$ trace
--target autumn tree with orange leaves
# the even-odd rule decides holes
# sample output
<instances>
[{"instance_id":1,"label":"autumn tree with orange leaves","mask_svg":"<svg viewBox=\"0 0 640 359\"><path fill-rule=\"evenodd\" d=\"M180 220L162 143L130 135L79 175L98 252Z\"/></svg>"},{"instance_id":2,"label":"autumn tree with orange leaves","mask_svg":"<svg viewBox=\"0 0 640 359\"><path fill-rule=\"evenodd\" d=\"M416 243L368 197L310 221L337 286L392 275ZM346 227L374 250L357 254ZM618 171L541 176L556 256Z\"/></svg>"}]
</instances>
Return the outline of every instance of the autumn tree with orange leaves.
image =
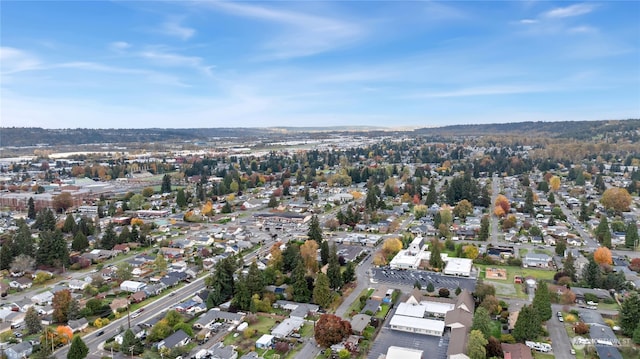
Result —
<instances>
[{"instance_id":1,"label":"autumn tree with orange leaves","mask_svg":"<svg viewBox=\"0 0 640 359\"><path fill-rule=\"evenodd\" d=\"M319 247L317 242L314 240L308 240L300 246L300 254L302 258L303 262L308 273L314 275L318 272L318 268L317 253Z\"/></svg>"},{"instance_id":2,"label":"autumn tree with orange leaves","mask_svg":"<svg viewBox=\"0 0 640 359\"><path fill-rule=\"evenodd\" d=\"M499 195L496 197L494 213L497 217L502 217L508 213L510 209L510 203L507 197L501 194Z\"/></svg>"},{"instance_id":3,"label":"autumn tree with orange leaves","mask_svg":"<svg viewBox=\"0 0 640 359\"><path fill-rule=\"evenodd\" d=\"M599 247L594 253L594 261L600 265L610 265L613 263L612 260L612 255L610 250L606 247Z\"/></svg>"}]
</instances>

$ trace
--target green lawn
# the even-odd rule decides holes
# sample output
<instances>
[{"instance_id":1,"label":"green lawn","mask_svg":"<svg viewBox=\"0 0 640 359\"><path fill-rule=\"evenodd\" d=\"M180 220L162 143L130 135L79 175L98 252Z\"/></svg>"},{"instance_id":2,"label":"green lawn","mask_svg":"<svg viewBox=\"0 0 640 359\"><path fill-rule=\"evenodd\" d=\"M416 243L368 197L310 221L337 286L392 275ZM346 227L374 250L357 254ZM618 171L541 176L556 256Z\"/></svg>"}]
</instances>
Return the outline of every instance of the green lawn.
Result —
<instances>
[{"instance_id":1,"label":"green lawn","mask_svg":"<svg viewBox=\"0 0 640 359\"><path fill-rule=\"evenodd\" d=\"M381 306L381 310L375 314L376 319L377 318L384 319L389 311L390 309L390 305L388 304L382 304Z\"/></svg>"},{"instance_id":2,"label":"green lawn","mask_svg":"<svg viewBox=\"0 0 640 359\"><path fill-rule=\"evenodd\" d=\"M490 265L476 264L475 266L480 269L484 277L484 273L488 267L506 269L507 271L507 280L486 280L488 281L500 283L513 283L515 275L526 277L530 276L539 280L552 280L555 272L551 270L538 269L530 268L525 268L510 266Z\"/></svg>"},{"instance_id":3,"label":"green lawn","mask_svg":"<svg viewBox=\"0 0 640 359\"><path fill-rule=\"evenodd\" d=\"M598 309L607 310L620 310L616 302L609 304L602 302L600 302L598 305Z\"/></svg>"},{"instance_id":4,"label":"green lawn","mask_svg":"<svg viewBox=\"0 0 640 359\"><path fill-rule=\"evenodd\" d=\"M536 351L532 351L534 359L553 359L556 357L552 354L548 354L542 353Z\"/></svg>"},{"instance_id":5,"label":"green lawn","mask_svg":"<svg viewBox=\"0 0 640 359\"><path fill-rule=\"evenodd\" d=\"M225 345L235 345L244 352L251 350L254 346L257 339L263 334L271 333L269 332L275 325L275 319L268 317L258 316L258 322L254 324L249 325L248 329L254 330L255 331L249 338L245 338L242 332L238 336L234 337L235 331L230 333L225 337L224 342Z\"/></svg>"},{"instance_id":6,"label":"green lawn","mask_svg":"<svg viewBox=\"0 0 640 359\"><path fill-rule=\"evenodd\" d=\"M493 321L490 323L491 335L495 338L500 338L502 333L501 327L502 323L501 322L496 320L497 321Z\"/></svg>"},{"instance_id":7,"label":"green lawn","mask_svg":"<svg viewBox=\"0 0 640 359\"><path fill-rule=\"evenodd\" d=\"M363 296L365 294L368 299L373 292L375 290L371 288L372 289L364 289L360 294L356 300L351 304L346 313L349 317L354 312L359 313L361 309L360 308L360 302L359 298Z\"/></svg>"}]
</instances>

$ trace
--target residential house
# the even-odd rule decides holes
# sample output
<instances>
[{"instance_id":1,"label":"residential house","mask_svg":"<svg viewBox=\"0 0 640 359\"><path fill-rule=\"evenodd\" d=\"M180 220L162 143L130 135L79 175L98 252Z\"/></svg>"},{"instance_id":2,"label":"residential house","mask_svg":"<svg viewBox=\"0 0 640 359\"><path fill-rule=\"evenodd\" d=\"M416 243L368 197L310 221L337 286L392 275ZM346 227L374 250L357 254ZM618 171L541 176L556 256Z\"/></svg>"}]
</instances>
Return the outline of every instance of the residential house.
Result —
<instances>
[{"instance_id":1,"label":"residential house","mask_svg":"<svg viewBox=\"0 0 640 359\"><path fill-rule=\"evenodd\" d=\"M45 292L37 294L31 297L31 301L35 304L41 306L51 304L54 294L50 291L45 291Z\"/></svg>"},{"instance_id":2,"label":"residential house","mask_svg":"<svg viewBox=\"0 0 640 359\"><path fill-rule=\"evenodd\" d=\"M362 314L357 314L352 318L351 323L352 332L357 335L363 335L364 330L369 324L371 320L371 316L370 315Z\"/></svg>"},{"instance_id":3,"label":"residential house","mask_svg":"<svg viewBox=\"0 0 640 359\"><path fill-rule=\"evenodd\" d=\"M126 308L129 306L129 302L127 298L117 298L112 301L110 305L109 305L112 310L114 314L120 309Z\"/></svg>"},{"instance_id":4,"label":"residential house","mask_svg":"<svg viewBox=\"0 0 640 359\"><path fill-rule=\"evenodd\" d=\"M136 338L141 339L145 336L146 336L147 332L146 328L141 325L142 324L137 324L130 328L130 329ZM114 337L114 341L120 345L121 345L123 340L124 335L124 331L120 333Z\"/></svg>"},{"instance_id":5,"label":"residential house","mask_svg":"<svg viewBox=\"0 0 640 359\"><path fill-rule=\"evenodd\" d=\"M146 299L147 297L147 295L144 290L141 290L134 293L130 296L131 300L135 303L139 303Z\"/></svg>"},{"instance_id":6,"label":"residential house","mask_svg":"<svg viewBox=\"0 0 640 359\"><path fill-rule=\"evenodd\" d=\"M33 347L28 341L24 341L24 342L13 345L4 350L4 353L8 359L19 359L28 358L32 353Z\"/></svg>"},{"instance_id":7,"label":"residential house","mask_svg":"<svg viewBox=\"0 0 640 359\"><path fill-rule=\"evenodd\" d=\"M519 359L533 359L530 348L524 344L520 343L512 344L505 343L501 343L502 349L504 354L504 358Z\"/></svg>"},{"instance_id":8,"label":"residential house","mask_svg":"<svg viewBox=\"0 0 640 359\"><path fill-rule=\"evenodd\" d=\"M184 346L189 343L191 339L188 334L181 329L180 329L165 339L159 342L157 346L158 350L164 347L171 349Z\"/></svg>"},{"instance_id":9,"label":"residential house","mask_svg":"<svg viewBox=\"0 0 640 359\"><path fill-rule=\"evenodd\" d=\"M216 322L223 322L227 323L236 324L240 323L244 318L245 314L240 312L236 313L233 313L217 310L215 308L208 311L208 312L200 316L200 318L194 323L194 327L199 329L206 328L210 328Z\"/></svg>"},{"instance_id":10,"label":"residential house","mask_svg":"<svg viewBox=\"0 0 640 359\"><path fill-rule=\"evenodd\" d=\"M298 318L287 318L279 324L272 330L271 334L277 338L284 338L288 336L292 333L297 331L301 328L304 323L304 319Z\"/></svg>"},{"instance_id":11,"label":"residential house","mask_svg":"<svg viewBox=\"0 0 640 359\"><path fill-rule=\"evenodd\" d=\"M72 329L73 333L84 331L88 326L88 322L86 318L81 318L77 320L71 320L68 322L68 326Z\"/></svg>"},{"instance_id":12,"label":"residential house","mask_svg":"<svg viewBox=\"0 0 640 359\"><path fill-rule=\"evenodd\" d=\"M127 292L134 293L143 290L146 285L146 283L138 282L137 281L125 280L120 285L120 289Z\"/></svg>"},{"instance_id":13,"label":"residential house","mask_svg":"<svg viewBox=\"0 0 640 359\"><path fill-rule=\"evenodd\" d=\"M278 307L290 311L289 316L291 318L295 318L304 319L310 313L315 313L319 310L319 306L313 304L292 302L292 301L279 300L275 303L274 307Z\"/></svg>"},{"instance_id":14,"label":"residential house","mask_svg":"<svg viewBox=\"0 0 640 359\"><path fill-rule=\"evenodd\" d=\"M69 281L69 289L73 291L81 291L85 289L89 284L89 283L85 281L79 280L74 279L74 280Z\"/></svg>"},{"instance_id":15,"label":"residential house","mask_svg":"<svg viewBox=\"0 0 640 359\"><path fill-rule=\"evenodd\" d=\"M19 277L21 278L16 278L9 283L10 288L12 288L20 290L24 290L32 287L32 281L30 278L24 277Z\"/></svg>"},{"instance_id":16,"label":"residential house","mask_svg":"<svg viewBox=\"0 0 640 359\"><path fill-rule=\"evenodd\" d=\"M256 342L256 348L259 349L268 349L272 347L274 343L274 338L276 338L272 335L267 334L263 334Z\"/></svg>"},{"instance_id":17,"label":"residential house","mask_svg":"<svg viewBox=\"0 0 640 359\"><path fill-rule=\"evenodd\" d=\"M224 346L224 343L218 343L212 347L209 351L209 357L217 359L238 359L238 354L233 345Z\"/></svg>"}]
</instances>

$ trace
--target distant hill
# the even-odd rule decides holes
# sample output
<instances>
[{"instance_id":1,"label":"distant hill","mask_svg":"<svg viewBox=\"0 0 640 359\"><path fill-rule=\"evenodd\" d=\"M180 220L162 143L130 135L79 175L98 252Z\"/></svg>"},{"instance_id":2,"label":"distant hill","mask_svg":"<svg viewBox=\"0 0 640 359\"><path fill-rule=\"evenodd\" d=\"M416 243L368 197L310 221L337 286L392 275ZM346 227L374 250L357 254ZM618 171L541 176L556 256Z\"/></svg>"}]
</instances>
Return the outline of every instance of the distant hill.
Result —
<instances>
[{"instance_id":1,"label":"distant hill","mask_svg":"<svg viewBox=\"0 0 640 359\"><path fill-rule=\"evenodd\" d=\"M163 129L159 128L139 129L47 129L31 127L26 128L10 127L0 128L0 147L24 147L42 145L52 145L63 146L89 144L115 144L169 142L195 142L229 138L242 138L253 139L268 138L272 139L281 137L285 134L289 136L303 136L309 134L320 136L336 134L344 132L355 133L367 136L384 136L393 133L411 133L411 131L372 126L338 126L336 127L282 127L260 128L209 128ZM592 139L608 134L640 131L640 119L608 121L525 122L494 124L456 125L412 130L415 135L450 137L454 136L505 135L545 136L557 138ZM628 139L638 139L637 132Z\"/></svg>"},{"instance_id":2,"label":"distant hill","mask_svg":"<svg viewBox=\"0 0 640 359\"><path fill-rule=\"evenodd\" d=\"M423 135L454 136L491 135L510 134L508 135L545 136L559 138L589 139L603 135L607 133L615 133L640 130L640 119L632 119L628 120L594 121L531 122L521 122L494 124L453 125L441 127L416 129L415 133Z\"/></svg>"}]
</instances>

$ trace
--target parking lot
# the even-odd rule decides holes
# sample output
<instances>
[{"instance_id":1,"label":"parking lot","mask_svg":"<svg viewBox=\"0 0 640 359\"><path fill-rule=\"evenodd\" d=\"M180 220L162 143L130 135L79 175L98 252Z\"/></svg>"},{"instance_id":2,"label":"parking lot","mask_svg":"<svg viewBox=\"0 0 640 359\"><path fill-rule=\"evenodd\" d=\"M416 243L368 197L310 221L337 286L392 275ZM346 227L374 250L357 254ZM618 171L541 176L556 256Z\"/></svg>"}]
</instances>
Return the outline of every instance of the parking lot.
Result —
<instances>
[{"instance_id":1,"label":"parking lot","mask_svg":"<svg viewBox=\"0 0 640 359\"><path fill-rule=\"evenodd\" d=\"M371 268L372 277L375 282L382 283L393 283L405 286L413 286L416 280L421 284L423 289L427 287L430 282L436 288L446 288L453 292L457 288L466 289L471 292L475 291L476 282L475 278L451 276L444 275L440 273L420 270L393 270L388 268Z\"/></svg>"},{"instance_id":2,"label":"parking lot","mask_svg":"<svg viewBox=\"0 0 640 359\"><path fill-rule=\"evenodd\" d=\"M377 359L381 354L385 354L390 346L397 346L407 348L422 350L424 358L437 359L446 359L446 353L448 346L448 336L440 337L397 331L387 328L383 328L372 346L367 358L370 359Z\"/></svg>"}]
</instances>

